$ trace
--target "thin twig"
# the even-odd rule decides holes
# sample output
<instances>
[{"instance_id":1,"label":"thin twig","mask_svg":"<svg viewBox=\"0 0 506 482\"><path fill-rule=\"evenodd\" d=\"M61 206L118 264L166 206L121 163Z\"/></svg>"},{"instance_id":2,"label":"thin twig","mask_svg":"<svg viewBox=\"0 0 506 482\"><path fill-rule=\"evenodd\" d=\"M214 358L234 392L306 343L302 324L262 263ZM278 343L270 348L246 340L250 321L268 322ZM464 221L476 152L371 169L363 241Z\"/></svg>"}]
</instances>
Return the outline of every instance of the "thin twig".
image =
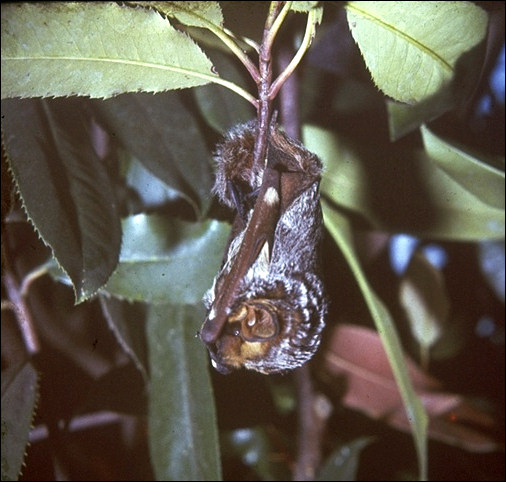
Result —
<instances>
[{"instance_id":1,"label":"thin twig","mask_svg":"<svg viewBox=\"0 0 506 482\"><path fill-rule=\"evenodd\" d=\"M214 34L231 50L246 68L254 81L258 82L260 78L260 75L258 70L254 64L248 56L239 46L236 41L235 37L230 34L226 29L222 29L217 27L209 21L207 27L213 34Z\"/></svg>"},{"instance_id":2,"label":"thin twig","mask_svg":"<svg viewBox=\"0 0 506 482\"><path fill-rule=\"evenodd\" d=\"M24 298L21 293L21 289L11 272L7 270L3 277L4 283L9 299L12 303L13 310L19 326L27 352L31 356L32 356L40 352L40 344L30 311L27 306Z\"/></svg>"}]
</instances>

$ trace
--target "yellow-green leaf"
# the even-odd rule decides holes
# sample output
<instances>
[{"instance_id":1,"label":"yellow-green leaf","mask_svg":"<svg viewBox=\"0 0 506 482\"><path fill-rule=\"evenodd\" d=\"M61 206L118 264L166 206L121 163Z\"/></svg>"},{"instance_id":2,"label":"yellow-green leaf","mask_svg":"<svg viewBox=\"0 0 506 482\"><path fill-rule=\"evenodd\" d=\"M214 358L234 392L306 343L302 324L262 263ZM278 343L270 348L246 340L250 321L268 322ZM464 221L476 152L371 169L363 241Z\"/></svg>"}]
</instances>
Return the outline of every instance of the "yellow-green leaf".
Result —
<instances>
[{"instance_id":1,"label":"yellow-green leaf","mask_svg":"<svg viewBox=\"0 0 506 482\"><path fill-rule=\"evenodd\" d=\"M290 9L297 12L307 12L312 9L317 7L319 2L317 1L296 1L291 3Z\"/></svg>"},{"instance_id":2,"label":"yellow-green leaf","mask_svg":"<svg viewBox=\"0 0 506 482\"><path fill-rule=\"evenodd\" d=\"M216 26L221 27L223 23L223 15L219 3L214 1L139 1L130 3L153 8L167 16L176 18L180 22L188 26L201 27L208 27L210 23Z\"/></svg>"},{"instance_id":3,"label":"yellow-green leaf","mask_svg":"<svg viewBox=\"0 0 506 482\"><path fill-rule=\"evenodd\" d=\"M321 187L323 195L337 204L358 213L366 218L378 229L391 232L403 232L430 238L469 241L488 239L504 239L505 210L492 206L476 196L471 189L465 188L455 177L450 175L424 153L389 144L380 147L365 145L357 146L343 140L333 133L314 126L305 126L303 130L304 144L321 158L325 166Z\"/></svg>"},{"instance_id":4,"label":"yellow-green leaf","mask_svg":"<svg viewBox=\"0 0 506 482\"><path fill-rule=\"evenodd\" d=\"M469 51L484 39L487 26L487 17L486 12L471 2L455 1L415 1L407 3L400 1L383 2L379 1L352 1L347 4L347 17L352 34L360 49L369 70L376 85L387 95L399 101L413 103L433 95L452 80L457 68L457 63L463 54Z\"/></svg>"},{"instance_id":5,"label":"yellow-green leaf","mask_svg":"<svg viewBox=\"0 0 506 482\"><path fill-rule=\"evenodd\" d=\"M436 135L426 126L422 126L421 132L426 151L431 158L435 161L437 165L468 192L477 197L478 199L492 207L504 210L505 206L505 173L485 163L474 156L440 138Z\"/></svg>"},{"instance_id":6,"label":"yellow-green leaf","mask_svg":"<svg viewBox=\"0 0 506 482\"><path fill-rule=\"evenodd\" d=\"M91 2L70 3L66 2L50 2L46 3L16 3L2 6L1 36L2 97L35 97L80 95L98 98L105 98L125 92L157 92L206 84L219 76L211 72L212 64L196 44L185 34L174 29L167 20L153 10L121 6L115 3Z\"/></svg>"},{"instance_id":7,"label":"yellow-green leaf","mask_svg":"<svg viewBox=\"0 0 506 482\"><path fill-rule=\"evenodd\" d=\"M428 351L441 337L449 313L450 305L449 298L442 273L429 262L421 252L416 252L412 258L408 268L401 282L399 293L400 302L405 311L413 336L424 350Z\"/></svg>"},{"instance_id":8,"label":"yellow-green leaf","mask_svg":"<svg viewBox=\"0 0 506 482\"><path fill-rule=\"evenodd\" d=\"M323 208L325 225L342 252L361 290L374 322L386 353L407 413L411 425L419 462L421 480L426 480L427 462L427 426L428 420L426 412L414 389L409 377L401 344L392 318L386 307L371 288L361 267L360 262L354 250L351 226L346 217L330 207L329 203L323 202Z\"/></svg>"}]
</instances>

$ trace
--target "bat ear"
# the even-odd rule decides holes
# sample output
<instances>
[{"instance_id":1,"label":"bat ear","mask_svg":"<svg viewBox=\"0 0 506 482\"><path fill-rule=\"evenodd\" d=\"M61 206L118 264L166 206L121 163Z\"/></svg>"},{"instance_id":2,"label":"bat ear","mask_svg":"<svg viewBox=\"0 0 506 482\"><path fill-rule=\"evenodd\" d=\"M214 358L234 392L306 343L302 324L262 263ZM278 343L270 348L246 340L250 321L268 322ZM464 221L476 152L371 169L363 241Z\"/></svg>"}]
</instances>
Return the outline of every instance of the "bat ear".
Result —
<instances>
[{"instance_id":1,"label":"bat ear","mask_svg":"<svg viewBox=\"0 0 506 482\"><path fill-rule=\"evenodd\" d=\"M250 305L248 308L246 317L241 321L241 334L244 341L253 342L260 342L270 340L279 334L279 324L277 315L273 308L266 303Z\"/></svg>"}]
</instances>

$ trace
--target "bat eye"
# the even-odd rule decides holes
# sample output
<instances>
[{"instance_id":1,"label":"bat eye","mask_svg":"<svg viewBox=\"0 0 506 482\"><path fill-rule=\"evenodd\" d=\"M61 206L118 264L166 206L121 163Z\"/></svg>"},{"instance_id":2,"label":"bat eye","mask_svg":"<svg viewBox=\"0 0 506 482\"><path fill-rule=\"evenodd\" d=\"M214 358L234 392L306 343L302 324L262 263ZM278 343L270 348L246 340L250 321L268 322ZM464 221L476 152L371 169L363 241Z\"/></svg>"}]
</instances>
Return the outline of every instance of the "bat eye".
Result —
<instances>
[{"instance_id":1,"label":"bat eye","mask_svg":"<svg viewBox=\"0 0 506 482\"><path fill-rule=\"evenodd\" d=\"M239 321L229 321L225 328L225 334L234 336L236 337L241 335L241 325Z\"/></svg>"},{"instance_id":2,"label":"bat eye","mask_svg":"<svg viewBox=\"0 0 506 482\"><path fill-rule=\"evenodd\" d=\"M266 341L276 336L279 332L279 325L277 316L273 308L267 304L263 303L248 306L247 316L241 321L242 333L242 338L246 341L253 342Z\"/></svg>"}]
</instances>

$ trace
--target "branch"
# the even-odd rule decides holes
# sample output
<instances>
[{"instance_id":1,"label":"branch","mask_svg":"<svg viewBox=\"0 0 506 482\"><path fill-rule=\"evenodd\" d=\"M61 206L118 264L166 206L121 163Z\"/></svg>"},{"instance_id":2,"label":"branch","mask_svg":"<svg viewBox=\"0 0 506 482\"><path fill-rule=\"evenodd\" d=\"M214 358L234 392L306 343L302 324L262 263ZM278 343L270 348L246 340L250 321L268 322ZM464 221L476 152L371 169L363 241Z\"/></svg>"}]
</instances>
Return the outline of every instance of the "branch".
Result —
<instances>
[{"instance_id":1,"label":"branch","mask_svg":"<svg viewBox=\"0 0 506 482\"><path fill-rule=\"evenodd\" d=\"M308 365L304 365L295 372L297 386L299 430L298 433L298 450L296 463L293 474L293 481L307 481L314 480L316 473L321 461L321 449L322 441L327 419L330 415L332 409L331 405L326 398L316 393L313 386L311 378L311 373Z\"/></svg>"}]
</instances>

